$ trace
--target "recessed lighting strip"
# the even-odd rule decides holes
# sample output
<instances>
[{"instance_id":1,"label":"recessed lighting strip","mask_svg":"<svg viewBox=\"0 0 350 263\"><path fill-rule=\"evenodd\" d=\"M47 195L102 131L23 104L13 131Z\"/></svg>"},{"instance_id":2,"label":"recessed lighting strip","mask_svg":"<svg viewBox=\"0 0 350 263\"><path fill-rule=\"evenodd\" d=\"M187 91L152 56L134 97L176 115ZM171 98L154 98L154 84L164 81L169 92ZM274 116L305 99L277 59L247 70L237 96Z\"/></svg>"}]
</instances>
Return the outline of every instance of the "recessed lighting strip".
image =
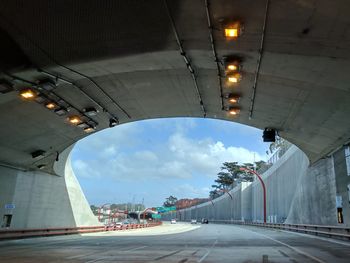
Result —
<instances>
[{"instance_id":1,"label":"recessed lighting strip","mask_svg":"<svg viewBox=\"0 0 350 263\"><path fill-rule=\"evenodd\" d=\"M223 90L222 83L220 67L220 62L218 58L216 49L215 42L213 35L213 26L212 26L210 10L209 8L210 4L208 0L205 0L205 2L207 18L209 33L210 42L211 42L212 51L216 65L217 72L217 76L219 87L220 99L221 105L221 109L224 110Z\"/></svg>"},{"instance_id":2,"label":"recessed lighting strip","mask_svg":"<svg viewBox=\"0 0 350 263\"><path fill-rule=\"evenodd\" d=\"M65 108L69 108L73 109L82 116L88 120L88 123L95 127L99 124L94 120L87 114L76 107L71 103L64 99L56 93L52 91L48 91L40 90L37 88L41 85L36 83L17 76L11 74L5 73L5 74L13 79L30 85L30 87L20 91L20 95L24 98L27 99L31 99L35 100L35 97L40 96L42 97L49 102L53 103L58 106L58 109L54 111L56 112L58 110L64 110L66 114L67 113L69 112ZM31 93L28 91L30 90L35 93L34 96L27 98L21 94L25 92ZM61 103L58 101L64 102L64 103L66 107L63 107ZM47 105L48 104L44 104L47 109L51 109L45 105ZM52 98L54 95L55 99Z\"/></svg>"},{"instance_id":3,"label":"recessed lighting strip","mask_svg":"<svg viewBox=\"0 0 350 263\"><path fill-rule=\"evenodd\" d=\"M256 68L254 82L252 90L251 101L249 112L249 119L253 119L253 115L255 100L257 87L257 83L260 70L261 62L264 49L264 44L266 28L268 14L270 1L268 0L266 0L265 13L264 20L261 37L260 45L259 54L257 62L257 66Z\"/></svg>"},{"instance_id":4,"label":"recessed lighting strip","mask_svg":"<svg viewBox=\"0 0 350 263\"><path fill-rule=\"evenodd\" d=\"M203 112L203 117L205 118L207 114L206 111L199 88L197 78L193 67L183 48L182 44L180 40L179 35L176 28L175 23L174 21L168 5L167 0L164 0L164 4L166 8L168 15L169 19L171 23L174 35L179 48L180 53L182 56L186 65L188 70L190 71L197 94L200 106Z\"/></svg>"}]
</instances>

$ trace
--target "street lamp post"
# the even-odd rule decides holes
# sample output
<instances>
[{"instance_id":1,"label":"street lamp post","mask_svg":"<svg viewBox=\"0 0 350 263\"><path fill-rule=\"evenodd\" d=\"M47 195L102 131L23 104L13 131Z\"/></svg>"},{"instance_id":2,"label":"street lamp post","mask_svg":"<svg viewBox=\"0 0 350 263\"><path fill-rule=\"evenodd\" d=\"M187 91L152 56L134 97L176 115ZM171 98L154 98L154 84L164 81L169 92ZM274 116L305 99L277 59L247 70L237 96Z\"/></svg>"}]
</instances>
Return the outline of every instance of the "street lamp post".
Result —
<instances>
[{"instance_id":1,"label":"street lamp post","mask_svg":"<svg viewBox=\"0 0 350 263\"><path fill-rule=\"evenodd\" d=\"M260 175L255 171L244 167L240 167L241 172L242 171L246 171L253 174L257 176L262 186L263 192L263 202L264 218L264 224L266 224L266 188L264 183Z\"/></svg>"}]
</instances>

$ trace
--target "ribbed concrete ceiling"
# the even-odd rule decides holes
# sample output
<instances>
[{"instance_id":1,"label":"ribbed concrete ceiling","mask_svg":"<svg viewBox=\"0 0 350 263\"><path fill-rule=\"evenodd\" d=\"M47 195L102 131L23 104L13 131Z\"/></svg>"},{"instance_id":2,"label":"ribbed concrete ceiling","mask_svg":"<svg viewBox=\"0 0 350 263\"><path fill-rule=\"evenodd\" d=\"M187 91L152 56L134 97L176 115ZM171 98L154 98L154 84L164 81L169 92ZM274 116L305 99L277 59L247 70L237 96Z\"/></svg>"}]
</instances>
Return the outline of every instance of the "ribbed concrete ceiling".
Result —
<instances>
[{"instance_id":1,"label":"ribbed concrete ceiling","mask_svg":"<svg viewBox=\"0 0 350 263\"><path fill-rule=\"evenodd\" d=\"M82 129L68 124L66 117L60 117L40 104L19 99L18 91L48 77L40 69L73 82L75 86L61 81L49 96L62 99L71 105L70 115L92 106L99 110L98 115L91 118L98 124L98 130L108 127L110 117L114 116L122 123L151 118L183 116L212 118L228 120L259 128L272 127L279 130L281 136L296 144L307 154L311 161L316 161L350 139L350 26L350 5L348 1L280 0L269 0L261 65L258 77L255 101L251 119L249 119L251 100L260 48L267 1L260 0L209 0L209 12L221 75L222 93L220 89L217 67L210 40L205 0L149 0L107 1L80 0L70 1L54 0L50 1L42 0L31 1L9 0L0 2L0 55L1 79L13 83L14 90L0 95L0 163L35 170L38 165L45 164L45 170L50 172L57 153L86 135ZM224 69L221 63L224 56L239 55L243 60L243 80L236 88L228 88L225 84ZM245 25L244 35L234 41L226 41L222 31L222 20L240 19ZM234 91L241 95L239 116L231 117L222 108L221 95ZM177 32L184 52L194 70L203 107L200 103L196 87L179 49L174 28ZM45 150L45 157L33 159L30 153L37 150ZM224 106L230 105L224 101Z\"/></svg>"}]
</instances>

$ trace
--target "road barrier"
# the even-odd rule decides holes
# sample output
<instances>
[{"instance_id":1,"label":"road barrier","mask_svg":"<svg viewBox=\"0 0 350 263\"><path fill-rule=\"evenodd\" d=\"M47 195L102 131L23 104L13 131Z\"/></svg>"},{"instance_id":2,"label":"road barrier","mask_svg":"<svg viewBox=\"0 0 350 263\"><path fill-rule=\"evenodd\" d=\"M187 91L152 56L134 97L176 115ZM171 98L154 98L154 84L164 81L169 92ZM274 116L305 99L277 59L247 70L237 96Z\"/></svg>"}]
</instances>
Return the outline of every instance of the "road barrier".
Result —
<instances>
[{"instance_id":1,"label":"road barrier","mask_svg":"<svg viewBox=\"0 0 350 263\"><path fill-rule=\"evenodd\" d=\"M136 229L151 227L157 226L163 224L160 222L154 222L156 223L140 224L131 224L125 225L95 226L68 228L56 228L34 229L10 229L0 230L0 240L9 239L16 239L32 237L55 236L62 235L66 235L88 233L101 232L114 231L118 231Z\"/></svg>"},{"instance_id":2,"label":"road barrier","mask_svg":"<svg viewBox=\"0 0 350 263\"><path fill-rule=\"evenodd\" d=\"M340 239L345 240L350 240L350 228L346 228L339 226L320 225L298 224L291 224L271 223L267 223L247 222L232 220L213 220L209 222L223 224L234 224L254 226L261 227L277 229L302 233L328 237Z\"/></svg>"}]
</instances>

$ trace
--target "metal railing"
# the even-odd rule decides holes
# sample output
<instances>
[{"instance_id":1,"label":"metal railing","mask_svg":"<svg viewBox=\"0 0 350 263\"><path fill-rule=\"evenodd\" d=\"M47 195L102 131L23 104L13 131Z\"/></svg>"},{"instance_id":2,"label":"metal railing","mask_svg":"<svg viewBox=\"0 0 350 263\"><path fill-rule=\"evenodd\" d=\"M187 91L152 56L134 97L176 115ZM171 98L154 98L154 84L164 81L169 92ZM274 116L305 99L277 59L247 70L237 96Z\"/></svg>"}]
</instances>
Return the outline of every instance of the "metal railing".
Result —
<instances>
[{"instance_id":1,"label":"metal railing","mask_svg":"<svg viewBox=\"0 0 350 263\"><path fill-rule=\"evenodd\" d=\"M302 233L307 234L312 234L318 236L323 236L327 237L340 239L344 240L350 240L350 228L343 227L339 226L319 225L303 224L290 224L282 223L284 224L274 223L267 223L245 222L238 220L212 220L211 223L228 224L233 224L253 226L261 227L270 228Z\"/></svg>"},{"instance_id":2,"label":"metal railing","mask_svg":"<svg viewBox=\"0 0 350 263\"><path fill-rule=\"evenodd\" d=\"M84 227L56 228L34 229L13 229L0 230L0 240L9 239L15 239L33 237L55 236L62 235L66 235L87 233L115 231L146 228L156 226L163 224L160 222L154 222L156 223L140 224L135 224L107 226L94 226Z\"/></svg>"}]
</instances>

